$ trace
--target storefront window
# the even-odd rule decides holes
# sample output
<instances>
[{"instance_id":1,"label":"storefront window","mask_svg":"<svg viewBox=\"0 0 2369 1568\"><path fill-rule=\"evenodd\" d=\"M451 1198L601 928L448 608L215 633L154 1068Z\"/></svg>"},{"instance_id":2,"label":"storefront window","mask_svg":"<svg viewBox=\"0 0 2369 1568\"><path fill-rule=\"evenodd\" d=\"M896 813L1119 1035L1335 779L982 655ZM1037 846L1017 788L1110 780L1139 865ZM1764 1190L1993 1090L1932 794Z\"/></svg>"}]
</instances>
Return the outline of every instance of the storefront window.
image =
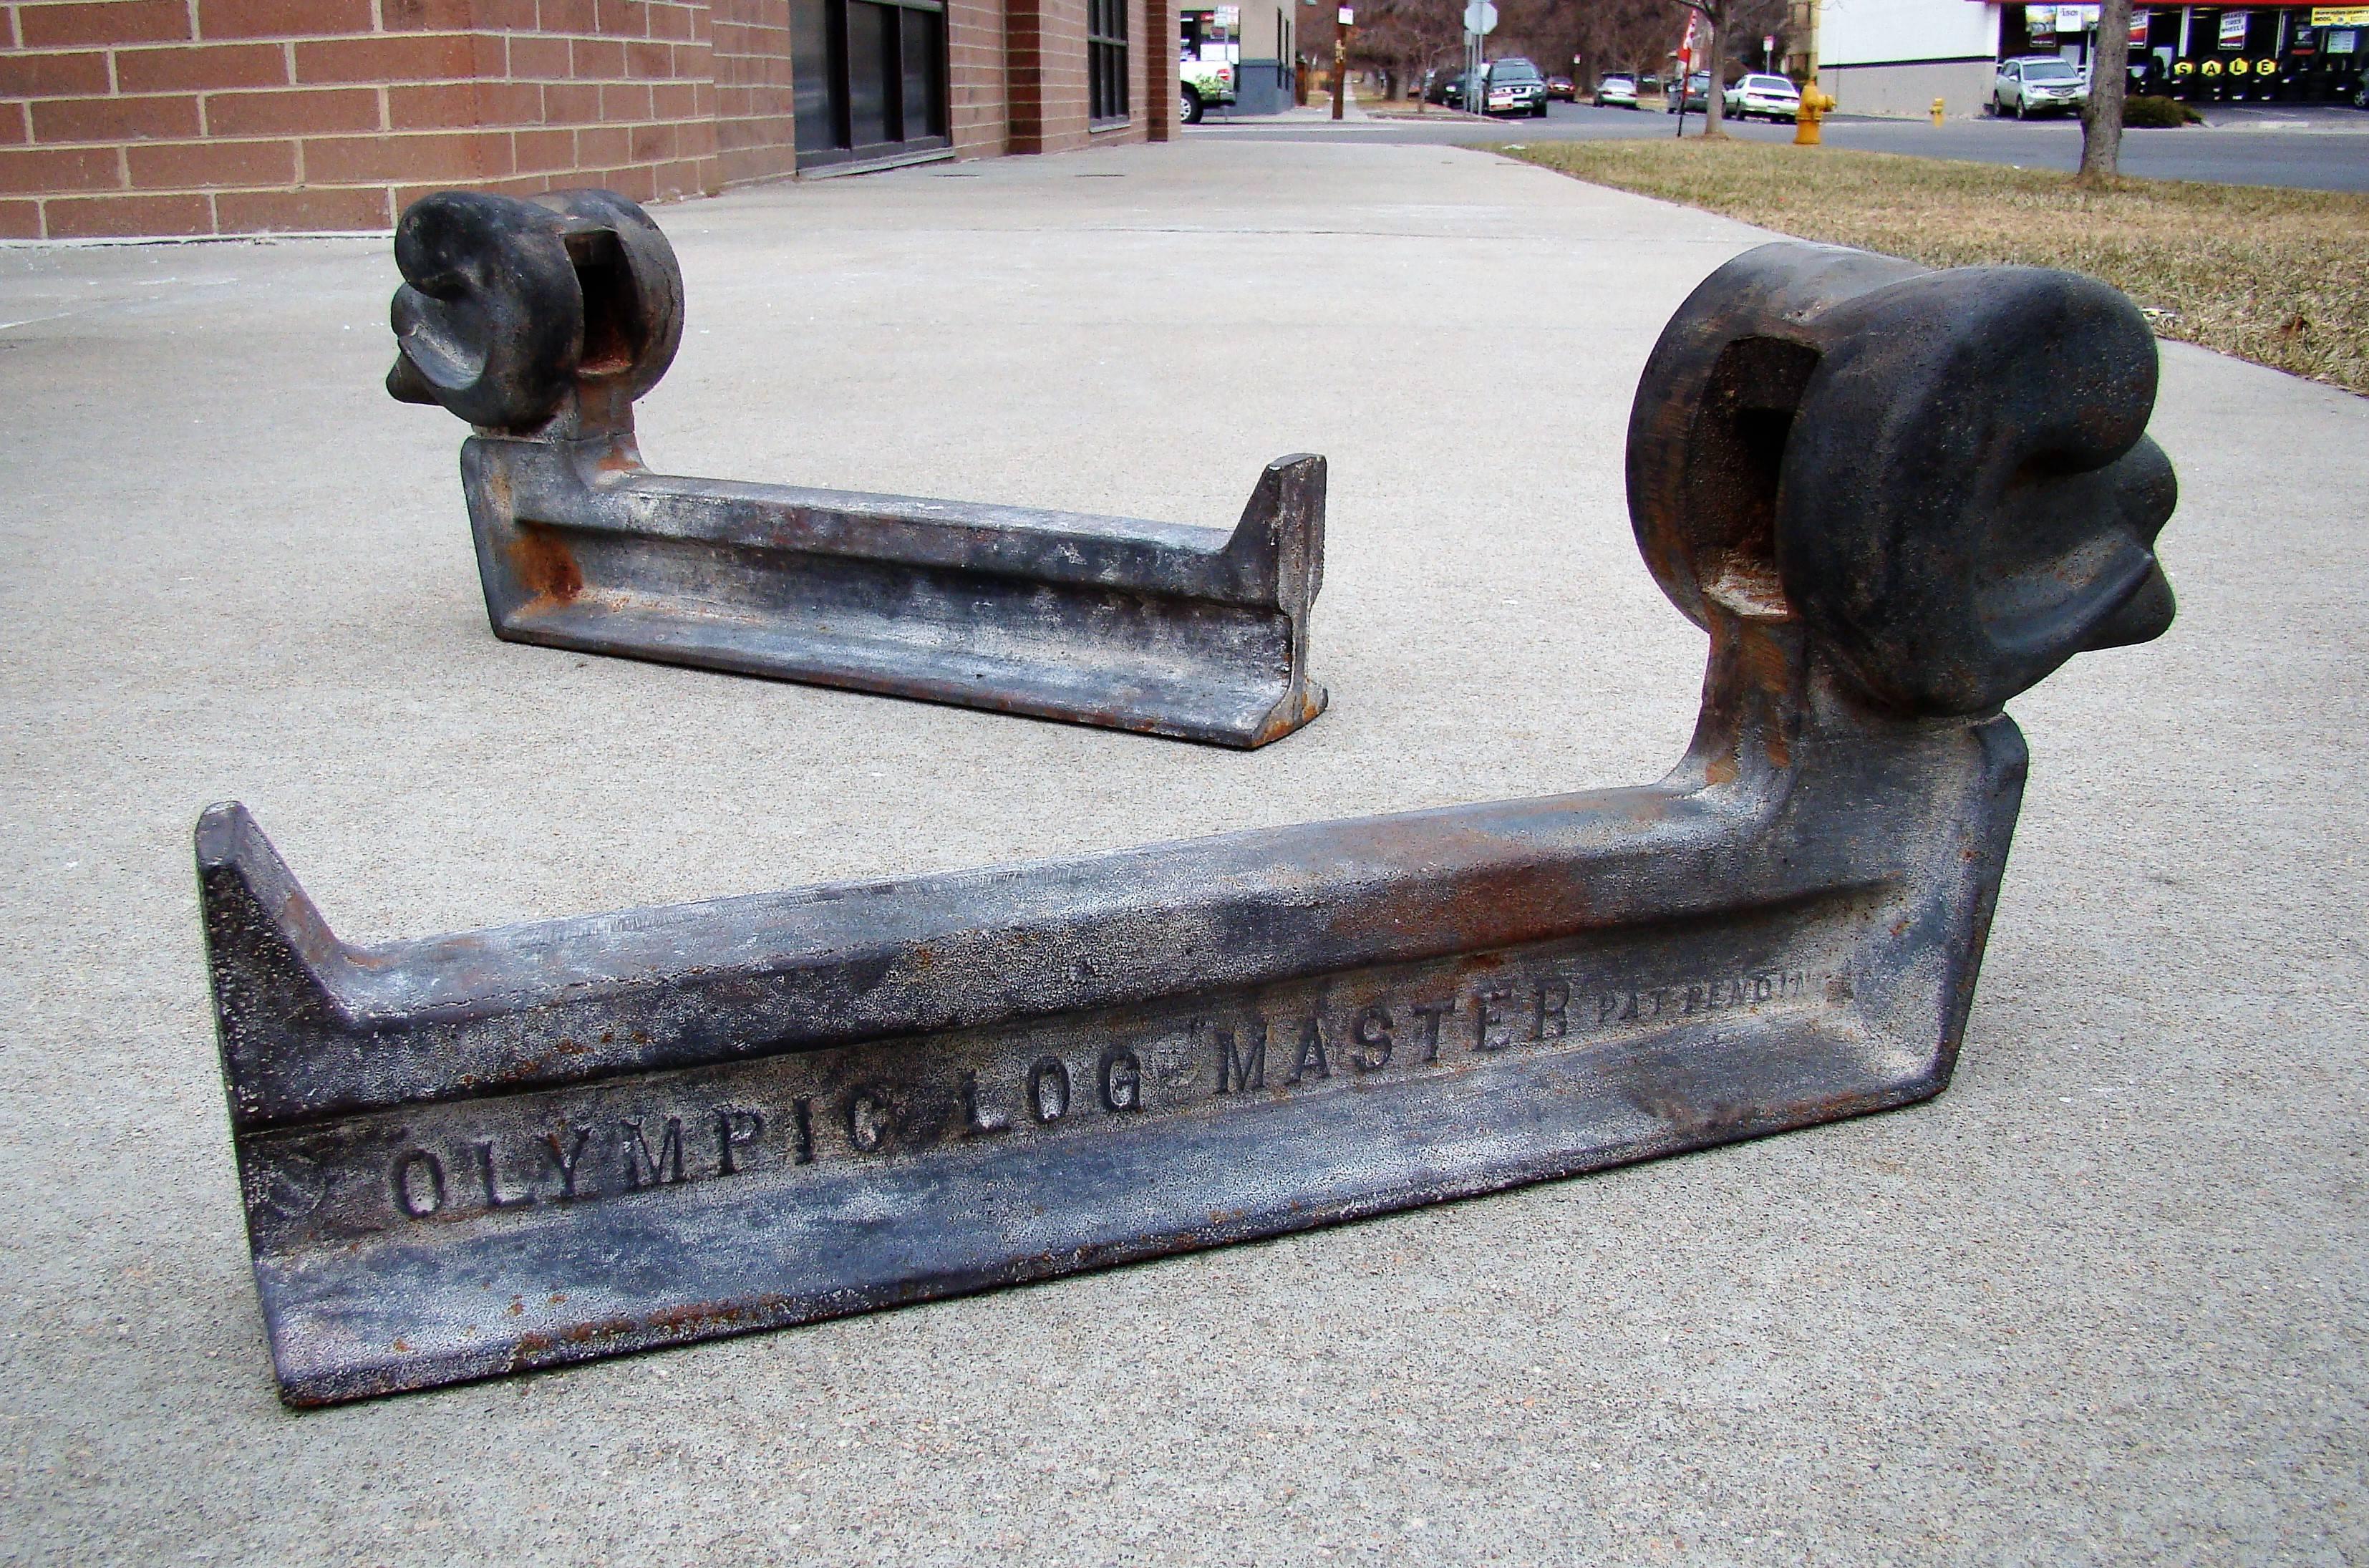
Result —
<instances>
[{"instance_id":1,"label":"storefront window","mask_svg":"<svg viewBox=\"0 0 2369 1568\"><path fill-rule=\"evenodd\" d=\"M796 143L800 169L947 147L944 13L941 0L790 0Z\"/></svg>"},{"instance_id":2,"label":"storefront window","mask_svg":"<svg viewBox=\"0 0 2369 1568\"><path fill-rule=\"evenodd\" d=\"M2360 89L2360 58L2357 50L2363 22L2369 22L2369 6L2287 6L2160 8L2149 38L2148 88L2201 102L2238 103L2350 101Z\"/></svg>"},{"instance_id":3,"label":"storefront window","mask_svg":"<svg viewBox=\"0 0 2369 1568\"><path fill-rule=\"evenodd\" d=\"M1127 0L1088 0L1088 61L1091 119L1098 122L1124 120L1129 113L1127 21Z\"/></svg>"}]
</instances>

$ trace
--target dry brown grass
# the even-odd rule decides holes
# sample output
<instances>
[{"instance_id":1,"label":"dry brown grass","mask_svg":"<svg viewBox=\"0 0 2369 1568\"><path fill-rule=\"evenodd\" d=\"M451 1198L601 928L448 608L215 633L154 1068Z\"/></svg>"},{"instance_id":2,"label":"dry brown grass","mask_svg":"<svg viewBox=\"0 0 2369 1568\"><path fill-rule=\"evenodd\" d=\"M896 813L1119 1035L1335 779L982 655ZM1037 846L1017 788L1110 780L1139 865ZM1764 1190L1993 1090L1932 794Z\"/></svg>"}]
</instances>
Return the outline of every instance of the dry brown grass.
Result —
<instances>
[{"instance_id":1,"label":"dry brown grass","mask_svg":"<svg viewBox=\"0 0 2369 1568\"><path fill-rule=\"evenodd\" d=\"M1654 141L1537 143L1508 155L1589 181L1696 206L1794 235L1896 255L1935 266L2009 263L2071 268L2112 281L2150 312L2159 334L2369 395L2369 196L2129 178L2106 190L2083 189L2069 175L1963 162L1754 142Z\"/></svg>"}]
</instances>

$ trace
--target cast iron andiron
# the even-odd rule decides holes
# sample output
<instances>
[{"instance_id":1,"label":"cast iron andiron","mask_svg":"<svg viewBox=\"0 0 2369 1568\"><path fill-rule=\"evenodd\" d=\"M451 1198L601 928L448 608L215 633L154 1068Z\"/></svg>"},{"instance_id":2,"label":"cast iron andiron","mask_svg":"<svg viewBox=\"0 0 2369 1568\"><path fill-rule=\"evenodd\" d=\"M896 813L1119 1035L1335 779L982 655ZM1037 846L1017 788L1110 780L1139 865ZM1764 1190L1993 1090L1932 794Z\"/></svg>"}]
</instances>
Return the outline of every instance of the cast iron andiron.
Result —
<instances>
[{"instance_id":1,"label":"cast iron andiron","mask_svg":"<svg viewBox=\"0 0 2369 1568\"><path fill-rule=\"evenodd\" d=\"M313 1405L826 1317L1299 1229L1897 1106L1940 1092L1952 1070L2021 793L2026 748L2000 704L2076 653L2158 635L2173 609L2152 544L2175 499L2170 465L2143 433L2156 390L2154 339L2123 297L2080 276L2020 269L1936 272L1848 251L1782 243L1745 254L1706 280L1669 325L1643 375L1628 439L1631 510L1646 562L1711 647L1700 722L1688 756L1656 785L1288 827L999 870L841 886L350 948L332 933L242 807L213 807L196 830L204 926L258 1285L284 1399Z\"/></svg>"},{"instance_id":2,"label":"cast iron andiron","mask_svg":"<svg viewBox=\"0 0 2369 1568\"><path fill-rule=\"evenodd\" d=\"M1322 712L1326 692L1306 674L1309 612L1321 586L1325 473L1322 457L1291 455L1268 465L1234 532L982 504L666 476L645 469L634 436L633 402L655 386L673 359L683 327L681 275L670 244L639 206L610 191L572 191L528 201L464 191L431 194L406 210L394 246L405 282L391 306L399 355L386 383L397 399L441 405L476 428L463 450L462 471L490 622L501 638L882 692L1247 749L1287 736Z\"/></svg>"}]
</instances>

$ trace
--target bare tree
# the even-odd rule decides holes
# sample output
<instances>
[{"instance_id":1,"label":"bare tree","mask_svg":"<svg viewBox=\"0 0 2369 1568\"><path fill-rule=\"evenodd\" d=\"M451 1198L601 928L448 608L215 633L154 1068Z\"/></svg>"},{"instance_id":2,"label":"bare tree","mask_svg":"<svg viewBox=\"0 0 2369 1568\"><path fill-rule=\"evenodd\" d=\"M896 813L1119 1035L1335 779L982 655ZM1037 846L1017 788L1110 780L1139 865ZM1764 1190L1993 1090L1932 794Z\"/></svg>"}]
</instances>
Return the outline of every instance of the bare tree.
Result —
<instances>
[{"instance_id":1,"label":"bare tree","mask_svg":"<svg viewBox=\"0 0 2369 1568\"><path fill-rule=\"evenodd\" d=\"M1574 85L1584 90L1607 71L1658 70L1677 40L1679 22L1668 0L1501 0L1501 31L1535 59L1553 62L1555 70L1569 60Z\"/></svg>"},{"instance_id":2,"label":"bare tree","mask_svg":"<svg viewBox=\"0 0 2369 1568\"><path fill-rule=\"evenodd\" d=\"M1723 95L1728 60L1733 51L1732 38L1766 27L1770 32L1780 31L1789 9L1784 0L1680 0L1683 8L1697 16L1697 57L1692 68L1708 72L1704 137L1723 137ZM1688 88L1683 76L1676 88L1683 95ZM2120 0L2126 8L2130 0Z\"/></svg>"},{"instance_id":3,"label":"bare tree","mask_svg":"<svg viewBox=\"0 0 2369 1568\"><path fill-rule=\"evenodd\" d=\"M2102 0L2088 97L2082 110L2083 143L2078 178L2083 185L2108 184L2117 178L2120 143L2124 121L2129 35L2131 29L2131 0Z\"/></svg>"},{"instance_id":4,"label":"bare tree","mask_svg":"<svg viewBox=\"0 0 2369 1568\"><path fill-rule=\"evenodd\" d=\"M1380 73L1390 89L1403 82L1420 93L1423 73L1455 57L1461 37L1461 7L1446 0L1356 0L1357 26L1350 36L1349 60L1356 68Z\"/></svg>"},{"instance_id":5,"label":"bare tree","mask_svg":"<svg viewBox=\"0 0 2369 1568\"><path fill-rule=\"evenodd\" d=\"M1666 57L1675 48L1683 24L1664 0L1608 0L1596 11L1602 17L1600 43L1607 67L1659 74Z\"/></svg>"}]
</instances>

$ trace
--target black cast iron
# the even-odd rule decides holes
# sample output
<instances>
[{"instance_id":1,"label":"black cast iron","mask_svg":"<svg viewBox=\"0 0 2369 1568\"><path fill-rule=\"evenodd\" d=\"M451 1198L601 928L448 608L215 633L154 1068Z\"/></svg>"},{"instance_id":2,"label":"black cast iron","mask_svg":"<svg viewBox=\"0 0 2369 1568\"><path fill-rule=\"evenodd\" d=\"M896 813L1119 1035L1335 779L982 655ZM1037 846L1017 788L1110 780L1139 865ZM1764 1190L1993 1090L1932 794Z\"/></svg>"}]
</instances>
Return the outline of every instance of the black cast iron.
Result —
<instances>
[{"instance_id":1,"label":"black cast iron","mask_svg":"<svg viewBox=\"0 0 2369 1568\"><path fill-rule=\"evenodd\" d=\"M681 273L670 244L638 206L610 191L573 191L528 201L462 191L426 196L405 212L394 246L405 280L391 307L399 354L386 383L399 400L440 404L475 427L461 464L490 622L505 639L687 664L1253 749L1292 732L1323 711L1326 692L1306 676L1309 614L1322 582L1324 460L1299 454L1269 464L1233 532L1009 507L658 475L645 469L634 436L633 403L659 382L679 347L684 316Z\"/></svg>"},{"instance_id":2,"label":"black cast iron","mask_svg":"<svg viewBox=\"0 0 2369 1568\"><path fill-rule=\"evenodd\" d=\"M1710 278L1671 321L1642 377L1629 438L1631 515L1651 569L1711 640L1702 715L1688 756L1656 785L1275 829L1000 870L810 889L352 948L332 934L242 807L207 811L196 839L222 1051L258 1281L284 1399L317 1404L840 1314L1299 1229L1817 1123L1929 1097L1950 1079L2020 799L2027 752L2000 704L2076 652L2157 635L2172 611L2151 546L2175 499L2169 465L2143 432L2156 389L2153 338L2122 295L2075 275L2015 269L1935 272L1851 252L1783 243L1745 254Z\"/></svg>"}]
</instances>

